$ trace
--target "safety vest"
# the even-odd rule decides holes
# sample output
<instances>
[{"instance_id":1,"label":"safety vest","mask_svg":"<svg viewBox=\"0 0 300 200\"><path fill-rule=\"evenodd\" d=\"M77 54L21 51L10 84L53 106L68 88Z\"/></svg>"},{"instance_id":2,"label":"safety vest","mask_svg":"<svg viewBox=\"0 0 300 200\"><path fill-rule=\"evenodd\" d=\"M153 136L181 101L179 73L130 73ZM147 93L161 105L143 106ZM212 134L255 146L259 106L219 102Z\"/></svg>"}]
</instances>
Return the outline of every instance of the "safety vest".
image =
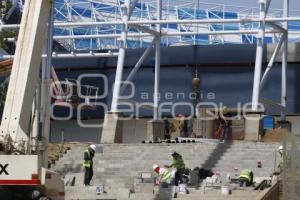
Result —
<instances>
[{"instance_id":1,"label":"safety vest","mask_svg":"<svg viewBox=\"0 0 300 200\"><path fill-rule=\"evenodd\" d=\"M161 176L162 176L161 179L162 182L169 183L170 185L172 177L171 173L167 170L164 170Z\"/></svg>"},{"instance_id":2,"label":"safety vest","mask_svg":"<svg viewBox=\"0 0 300 200\"><path fill-rule=\"evenodd\" d=\"M185 164L181 156L176 159L173 159L173 163L172 166L178 170L183 169L185 168Z\"/></svg>"},{"instance_id":3,"label":"safety vest","mask_svg":"<svg viewBox=\"0 0 300 200\"><path fill-rule=\"evenodd\" d=\"M282 172L283 168L283 156L279 153L277 153L276 158L277 170L278 172Z\"/></svg>"},{"instance_id":4,"label":"safety vest","mask_svg":"<svg viewBox=\"0 0 300 200\"><path fill-rule=\"evenodd\" d=\"M83 167L90 168L91 166L91 160L84 160L83 165ZM90 158L90 152L87 150L86 149L84 153L87 153L89 158Z\"/></svg>"},{"instance_id":5,"label":"safety vest","mask_svg":"<svg viewBox=\"0 0 300 200\"><path fill-rule=\"evenodd\" d=\"M247 179L250 183L251 179L251 175L250 175L252 171L248 169L243 169L240 174L239 178L244 178Z\"/></svg>"}]
</instances>

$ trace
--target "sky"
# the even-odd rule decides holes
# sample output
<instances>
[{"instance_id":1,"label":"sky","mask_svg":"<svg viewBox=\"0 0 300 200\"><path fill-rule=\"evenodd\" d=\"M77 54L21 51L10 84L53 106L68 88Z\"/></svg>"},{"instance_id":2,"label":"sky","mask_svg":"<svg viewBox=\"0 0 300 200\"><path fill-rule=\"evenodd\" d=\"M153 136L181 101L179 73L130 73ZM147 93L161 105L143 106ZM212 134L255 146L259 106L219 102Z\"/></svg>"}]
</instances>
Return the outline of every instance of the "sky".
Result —
<instances>
[{"instance_id":1,"label":"sky","mask_svg":"<svg viewBox=\"0 0 300 200\"><path fill-rule=\"evenodd\" d=\"M240 6L247 8L259 8L259 0L162 0L163 4L167 6L167 2L171 2L169 3L174 5L172 6L177 6L174 4L183 5L187 4L186 5L190 4L192 5L195 3L199 2L200 7L203 9L211 8L211 6L215 7L217 5L225 5L225 9L228 11L232 11L237 12L245 9L243 8L237 8ZM289 0L290 10L291 15L295 15L300 16L300 0ZM270 8L273 9L282 9L283 7L283 1L285 0L271 0L271 3ZM139 0L141 1L150 3L150 2L156 6L157 0ZM214 5L209 5L211 4L216 4ZM233 8L235 7L233 6L239 6L237 7Z\"/></svg>"},{"instance_id":2,"label":"sky","mask_svg":"<svg viewBox=\"0 0 300 200\"><path fill-rule=\"evenodd\" d=\"M200 0L200 2L205 2L221 4L232 5L241 6L258 7L258 0L208 0ZM271 8L275 8L282 9L283 5L283 0L271 0ZM289 0L290 5L290 9L295 9L300 11L300 0Z\"/></svg>"}]
</instances>

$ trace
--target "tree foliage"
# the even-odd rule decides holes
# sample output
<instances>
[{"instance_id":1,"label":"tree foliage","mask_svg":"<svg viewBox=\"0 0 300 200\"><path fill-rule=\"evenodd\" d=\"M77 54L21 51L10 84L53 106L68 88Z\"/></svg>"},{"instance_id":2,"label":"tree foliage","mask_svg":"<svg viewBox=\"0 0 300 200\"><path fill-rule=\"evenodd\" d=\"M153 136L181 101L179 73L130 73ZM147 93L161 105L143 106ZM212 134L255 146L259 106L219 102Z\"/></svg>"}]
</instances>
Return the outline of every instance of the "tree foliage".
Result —
<instances>
[{"instance_id":1,"label":"tree foliage","mask_svg":"<svg viewBox=\"0 0 300 200\"><path fill-rule=\"evenodd\" d=\"M18 31L14 30L1 30L0 33L0 47L2 48L9 53L12 54L14 53L14 45L9 44L7 41L8 38L17 38L18 34ZM0 0L0 13L1 23L5 23L8 14L12 6L11 2L8 0Z\"/></svg>"}]
</instances>

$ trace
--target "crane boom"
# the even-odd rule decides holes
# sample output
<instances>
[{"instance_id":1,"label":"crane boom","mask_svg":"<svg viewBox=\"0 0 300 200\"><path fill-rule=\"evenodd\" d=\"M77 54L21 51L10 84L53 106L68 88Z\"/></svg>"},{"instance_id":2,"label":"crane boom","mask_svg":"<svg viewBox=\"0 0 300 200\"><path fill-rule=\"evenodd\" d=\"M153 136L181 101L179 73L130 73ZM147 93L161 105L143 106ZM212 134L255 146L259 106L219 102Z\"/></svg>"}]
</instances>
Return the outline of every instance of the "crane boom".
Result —
<instances>
[{"instance_id":1,"label":"crane boom","mask_svg":"<svg viewBox=\"0 0 300 200\"><path fill-rule=\"evenodd\" d=\"M41 60L41 57L47 36L48 21L52 3L50 0L26 0L23 12L16 49L10 80L8 88L4 110L0 130L0 135L2 139L9 135L12 142L15 143L23 142L25 150L29 139L29 125L30 123L32 106L36 89L39 84L39 76Z\"/></svg>"},{"instance_id":2,"label":"crane boom","mask_svg":"<svg viewBox=\"0 0 300 200\"><path fill-rule=\"evenodd\" d=\"M44 147L48 142L46 131L49 127L49 116L44 117L43 131L35 127L34 131L30 129L32 121L37 122L37 118L32 117L32 114L36 115L40 108L34 108L35 100L38 96L41 81L44 81L44 90L43 98L45 101L45 109L49 110L50 101L49 90L49 80L40 80L40 69L42 58L43 49L48 47L46 40L52 23L52 0L26 0L23 12L12 70L0 128L0 147L2 147L6 155L0 155L0 166L5 166L5 173L0 173L0 190L4 185L6 189L11 191L12 198L2 197L0 191L0 199L4 198L11 200L16 200L15 196L26 196L38 191L41 198L48 197L52 199L64 200L64 183L59 174L53 171L47 169L47 146L42 150L36 150L34 144L28 146L32 135L36 135L37 132L42 132L45 138ZM21 195L16 194L16 188L20 189ZM49 44L53 40L49 38ZM46 59L51 59L49 55ZM49 48L48 52L51 53Z\"/></svg>"}]
</instances>

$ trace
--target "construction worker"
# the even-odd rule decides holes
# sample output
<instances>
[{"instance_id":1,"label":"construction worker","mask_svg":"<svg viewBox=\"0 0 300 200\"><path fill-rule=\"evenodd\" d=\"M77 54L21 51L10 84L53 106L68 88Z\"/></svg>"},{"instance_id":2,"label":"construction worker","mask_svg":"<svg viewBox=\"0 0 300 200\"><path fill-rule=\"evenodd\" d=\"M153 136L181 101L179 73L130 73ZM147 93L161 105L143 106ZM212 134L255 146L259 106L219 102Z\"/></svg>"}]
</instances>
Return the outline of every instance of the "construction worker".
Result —
<instances>
[{"instance_id":1,"label":"construction worker","mask_svg":"<svg viewBox=\"0 0 300 200\"><path fill-rule=\"evenodd\" d=\"M157 165L153 165L153 171L158 175L158 179L160 183L163 183L170 184L172 179L172 176L169 170L165 168L161 167L160 167Z\"/></svg>"},{"instance_id":2,"label":"construction worker","mask_svg":"<svg viewBox=\"0 0 300 200\"><path fill-rule=\"evenodd\" d=\"M277 150L276 161L277 172L280 173L282 172L283 168L283 147L284 146L280 145Z\"/></svg>"},{"instance_id":3,"label":"construction worker","mask_svg":"<svg viewBox=\"0 0 300 200\"><path fill-rule=\"evenodd\" d=\"M93 176L93 158L95 154L96 149L96 145L92 144L84 152L84 159L83 166L85 171L84 178L84 185L86 186L90 185L90 182Z\"/></svg>"},{"instance_id":4,"label":"construction worker","mask_svg":"<svg viewBox=\"0 0 300 200\"><path fill-rule=\"evenodd\" d=\"M178 115L179 124L178 127L180 131L180 137L188 137L188 129L186 117L181 113L179 114Z\"/></svg>"},{"instance_id":5,"label":"construction worker","mask_svg":"<svg viewBox=\"0 0 300 200\"><path fill-rule=\"evenodd\" d=\"M245 185L247 186L251 186L253 183L253 174L252 170L247 169L243 169L240 173L239 177L240 185L241 187Z\"/></svg>"},{"instance_id":6,"label":"construction worker","mask_svg":"<svg viewBox=\"0 0 300 200\"><path fill-rule=\"evenodd\" d=\"M168 165L165 166L169 168L174 167L176 169L175 178L175 184L177 187L179 183L183 182L182 180L182 176L184 172L185 168L185 164L183 160L181 155L179 153L175 152L172 154L173 162L172 164L168 166Z\"/></svg>"},{"instance_id":7,"label":"construction worker","mask_svg":"<svg viewBox=\"0 0 300 200\"><path fill-rule=\"evenodd\" d=\"M165 116L164 121L164 127L165 131L164 132L164 136L166 140L171 139L170 131L171 125L171 124Z\"/></svg>"},{"instance_id":8,"label":"construction worker","mask_svg":"<svg viewBox=\"0 0 300 200\"><path fill-rule=\"evenodd\" d=\"M231 126L231 121L227 118L231 117L230 112L229 114L228 109L225 105L222 110L222 114L219 115L219 126L221 127L222 131L221 130L220 140L221 142L225 142L229 137L228 138L230 128Z\"/></svg>"}]
</instances>

